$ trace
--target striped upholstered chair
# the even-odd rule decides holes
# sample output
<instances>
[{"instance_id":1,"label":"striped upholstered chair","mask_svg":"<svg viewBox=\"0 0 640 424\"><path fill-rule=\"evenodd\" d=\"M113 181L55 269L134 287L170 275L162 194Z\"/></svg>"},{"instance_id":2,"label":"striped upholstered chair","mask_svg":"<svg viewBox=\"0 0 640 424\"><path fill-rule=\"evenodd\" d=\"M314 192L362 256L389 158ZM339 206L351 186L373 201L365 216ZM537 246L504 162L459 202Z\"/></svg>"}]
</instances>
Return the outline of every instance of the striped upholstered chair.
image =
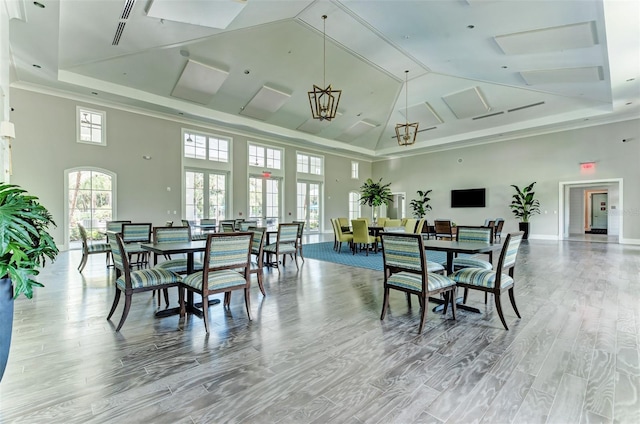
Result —
<instances>
[{"instance_id":1,"label":"striped upholstered chair","mask_svg":"<svg viewBox=\"0 0 640 424\"><path fill-rule=\"evenodd\" d=\"M278 262L278 257L282 255L282 264L284 267L286 255L292 255L298 269L297 256L298 251L297 248L297 238L299 225L296 223L280 223L278 226L277 238L275 243L264 246L264 251L270 259L273 253L276 257L275 261L269 260L270 265L279 269Z\"/></svg>"},{"instance_id":2,"label":"striped upholstered chair","mask_svg":"<svg viewBox=\"0 0 640 424\"><path fill-rule=\"evenodd\" d=\"M481 268L464 268L453 273L450 277L460 287L465 288L464 303L467 301L467 289L479 290L488 293L493 293L498 314L505 329L509 330L503 315L500 297L503 291L508 290L511 303L516 315L521 318L515 302L514 285L514 271L518 252L524 232L509 233L505 240L496 269L496 270L488 270Z\"/></svg>"},{"instance_id":3,"label":"striped upholstered chair","mask_svg":"<svg viewBox=\"0 0 640 424\"><path fill-rule=\"evenodd\" d=\"M491 227L457 226L456 241L462 242L493 243L493 235L492 229ZM490 251L488 261L475 257L457 257L453 259L453 270L456 271L460 269L468 267L479 268L489 270L493 269L493 265L491 262L492 254Z\"/></svg>"},{"instance_id":4,"label":"striped upholstered chair","mask_svg":"<svg viewBox=\"0 0 640 424\"><path fill-rule=\"evenodd\" d=\"M142 243L150 243L151 241L152 223L122 223L122 237L124 244L125 250L129 256L129 261L135 255L137 258L137 262L129 264L140 267L148 265L148 260L149 252L143 249L140 245Z\"/></svg>"},{"instance_id":5,"label":"striped upholstered chair","mask_svg":"<svg viewBox=\"0 0 640 424\"><path fill-rule=\"evenodd\" d=\"M405 292L410 306L410 295L414 294L418 296L421 308L420 323L418 333L422 332L425 322L428 299L430 295L443 294L445 298L445 304L444 313L446 314L448 304L451 303L453 316L455 320L455 302L456 286L455 282L444 275L428 272L427 259L421 234L395 233L386 233L381 233L384 268L384 297L381 318L383 320L389 305L390 288Z\"/></svg>"},{"instance_id":6,"label":"striped upholstered chair","mask_svg":"<svg viewBox=\"0 0 640 424\"><path fill-rule=\"evenodd\" d=\"M126 252L122 236L118 233L114 237L110 237L110 243L112 255L116 272L116 286L115 295L111 310L108 315L107 320L111 318L119 302L122 292L125 296L125 303L121 319L116 329L117 332L122 328L130 309L133 293L155 290L160 290L178 286L182 277L176 273L166 270L155 268L149 268L132 271L129 262L129 256Z\"/></svg>"},{"instance_id":7,"label":"striped upholstered chair","mask_svg":"<svg viewBox=\"0 0 640 424\"><path fill-rule=\"evenodd\" d=\"M253 232L251 251L252 258L250 264L250 274L256 274L259 288L263 296L266 296L263 283L263 268L264 264L263 260L264 252L264 247L266 228L264 227L252 227L252 229L247 231ZM231 295L232 291L226 291L224 299L224 305L227 306L230 304Z\"/></svg>"},{"instance_id":8,"label":"striped upholstered chair","mask_svg":"<svg viewBox=\"0 0 640 424\"><path fill-rule=\"evenodd\" d=\"M190 274L184 278L180 286L179 295L181 309L180 313L183 317L186 312L184 297L184 289L199 294L203 301L202 308L204 323L207 334L209 333L208 304L208 297L212 294L228 292L239 289L244 290L245 304L248 317L251 321L250 308L250 255L253 236L254 232L235 232L231 233L217 233L208 235L205 253L203 270Z\"/></svg>"},{"instance_id":9,"label":"striped upholstered chair","mask_svg":"<svg viewBox=\"0 0 640 424\"><path fill-rule=\"evenodd\" d=\"M86 230L82 224L78 223L78 228L81 236L82 242L82 258L80 263L78 269L81 274L88 260L89 255L96 254L106 254L106 262L107 266L109 263L111 248L109 244L110 243L100 242L89 243L87 234Z\"/></svg>"}]
</instances>

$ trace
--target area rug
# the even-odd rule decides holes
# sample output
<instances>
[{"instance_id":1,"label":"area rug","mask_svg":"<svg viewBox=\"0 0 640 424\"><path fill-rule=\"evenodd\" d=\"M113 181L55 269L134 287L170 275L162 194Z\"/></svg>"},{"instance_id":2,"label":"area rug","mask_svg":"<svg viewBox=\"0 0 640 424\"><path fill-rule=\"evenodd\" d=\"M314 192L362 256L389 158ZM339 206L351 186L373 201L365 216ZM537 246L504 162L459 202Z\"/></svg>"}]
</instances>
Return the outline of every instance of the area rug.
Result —
<instances>
[{"instance_id":1,"label":"area rug","mask_svg":"<svg viewBox=\"0 0 640 424\"><path fill-rule=\"evenodd\" d=\"M341 254L333 250L333 242L321 242L323 243L307 244L303 244L303 257L317 260L336 263L344 265L363 268L382 271L383 269L383 260L381 250L377 254L370 252L368 256L363 252L359 252L353 255L347 244L343 243ZM428 260L444 264L446 263L446 252L427 251Z\"/></svg>"}]
</instances>

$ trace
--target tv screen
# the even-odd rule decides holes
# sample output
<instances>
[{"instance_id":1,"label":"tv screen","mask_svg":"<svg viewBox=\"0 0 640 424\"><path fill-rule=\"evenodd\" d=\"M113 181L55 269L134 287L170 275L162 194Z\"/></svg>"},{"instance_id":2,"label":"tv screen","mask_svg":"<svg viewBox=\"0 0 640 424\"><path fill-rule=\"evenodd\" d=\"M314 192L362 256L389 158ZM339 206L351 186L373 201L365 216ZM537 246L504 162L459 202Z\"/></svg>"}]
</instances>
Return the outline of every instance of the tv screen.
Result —
<instances>
[{"instance_id":1,"label":"tv screen","mask_svg":"<svg viewBox=\"0 0 640 424\"><path fill-rule=\"evenodd\" d=\"M485 194L485 188L476 188L478 189L451 190L451 207L454 208L479 207L486 207Z\"/></svg>"}]
</instances>

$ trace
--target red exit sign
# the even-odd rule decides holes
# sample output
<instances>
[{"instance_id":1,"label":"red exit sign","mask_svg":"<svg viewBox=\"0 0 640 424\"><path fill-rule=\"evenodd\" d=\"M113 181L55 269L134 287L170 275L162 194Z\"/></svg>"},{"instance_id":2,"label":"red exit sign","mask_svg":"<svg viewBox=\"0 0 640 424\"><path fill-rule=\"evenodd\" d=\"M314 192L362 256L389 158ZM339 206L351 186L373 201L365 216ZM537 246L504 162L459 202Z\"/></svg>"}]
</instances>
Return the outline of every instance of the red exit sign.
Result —
<instances>
[{"instance_id":1,"label":"red exit sign","mask_svg":"<svg viewBox=\"0 0 640 424\"><path fill-rule=\"evenodd\" d=\"M582 162L584 163L580 163L581 172L582 171L587 171L587 172L595 170L595 162Z\"/></svg>"}]
</instances>

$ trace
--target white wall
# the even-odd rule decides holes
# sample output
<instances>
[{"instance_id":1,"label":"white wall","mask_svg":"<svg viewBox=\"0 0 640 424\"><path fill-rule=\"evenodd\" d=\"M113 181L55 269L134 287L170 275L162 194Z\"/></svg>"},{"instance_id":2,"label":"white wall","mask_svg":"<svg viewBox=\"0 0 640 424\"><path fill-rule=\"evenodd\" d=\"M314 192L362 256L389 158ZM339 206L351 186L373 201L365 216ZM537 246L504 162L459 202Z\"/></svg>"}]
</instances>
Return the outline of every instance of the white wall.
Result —
<instances>
[{"instance_id":1,"label":"white wall","mask_svg":"<svg viewBox=\"0 0 640 424\"><path fill-rule=\"evenodd\" d=\"M247 140L285 148L286 171L284 185L285 195L282 220L287 223L296 218L296 150L322 155L325 159L324 206L324 230L331 231L330 218L348 215L348 192L354 190L358 191L365 179L371 176L371 162L360 160L360 180L350 179L352 157L325 153L251 136L237 134L202 124L197 125L173 118L153 116L19 89L12 89L13 118L18 136L14 143L14 183L20 185L39 198L52 214L58 226L52 233L57 243L64 247L64 170L84 166L103 168L117 174L117 218L163 225L166 220L180 220L181 216L167 215L167 211L182 211L181 130L185 128L233 137L233 184L229 217L238 217L241 211L246 218L248 211L248 176ZM76 109L77 105L107 111L107 147L102 147L76 143ZM151 155L153 160L143 160L142 155Z\"/></svg>"},{"instance_id":2,"label":"white wall","mask_svg":"<svg viewBox=\"0 0 640 424\"><path fill-rule=\"evenodd\" d=\"M458 223L481 225L486 218L505 217L505 232L517 231L518 225L509 208L513 191L512 184L522 187L536 180L535 191L540 202L542 214L534 216L531 221L531 238L558 239L558 214L560 206L558 187L560 182L619 178L623 179L624 210L618 210L624 221L622 240L632 243L640 243L640 191L637 187L640 179L640 119L622 122L458 149L374 162L372 171L375 178L382 177L384 182L391 182L392 191L407 191L408 201L416 197L416 190L433 190L431 194L433 210L426 216L431 222L435 218L449 218ZM450 209L450 189L487 188L487 208ZM596 161L595 171L589 174L581 173L580 162ZM610 205L619 205L619 199L611 196ZM632 138L631 142L621 143L622 138Z\"/></svg>"}]
</instances>

